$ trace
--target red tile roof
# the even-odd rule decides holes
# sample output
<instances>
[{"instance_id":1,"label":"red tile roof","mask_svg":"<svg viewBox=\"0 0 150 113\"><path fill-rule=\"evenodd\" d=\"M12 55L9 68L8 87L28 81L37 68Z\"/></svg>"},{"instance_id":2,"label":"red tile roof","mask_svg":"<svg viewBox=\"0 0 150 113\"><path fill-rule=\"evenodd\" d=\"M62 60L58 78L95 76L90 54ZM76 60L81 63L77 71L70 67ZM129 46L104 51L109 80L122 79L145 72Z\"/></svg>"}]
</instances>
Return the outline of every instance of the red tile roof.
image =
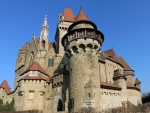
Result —
<instances>
[{"instance_id":1,"label":"red tile roof","mask_svg":"<svg viewBox=\"0 0 150 113\"><path fill-rule=\"evenodd\" d=\"M38 44L39 43L39 39L36 38L36 43Z\"/></svg>"},{"instance_id":2,"label":"red tile roof","mask_svg":"<svg viewBox=\"0 0 150 113\"><path fill-rule=\"evenodd\" d=\"M122 57L118 57L117 59L120 64L124 66L123 67L124 71L134 71L126 62Z\"/></svg>"},{"instance_id":3,"label":"red tile roof","mask_svg":"<svg viewBox=\"0 0 150 113\"><path fill-rule=\"evenodd\" d=\"M21 75L22 75L28 72L29 71L38 71L48 76L49 76L43 68L35 61L35 62L28 67Z\"/></svg>"},{"instance_id":4,"label":"red tile roof","mask_svg":"<svg viewBox=\"0 0 150 113\"><path fill-rule=\"evenodd\" d=\"M44 78L40 75L36 76L31 76L27 75L20 80L47 80Z\"/></svg>"},{"instance_id":5,"label":"red tile roof","mask_svg":"<svg viewBox=\"0 0 150 113\"><path fill-rule=\"evenodd\" d=\"M141 84L141 83L136 77L135 84Z\"/></svg>"},{"instance_id":6,"label":"red tile roof","mask_svg":"<svg viewBox=\"0 0 150 113\"><path fill-rule=\"evenodd\" d=\"M116 56L117 56L113 49L110 49L104 52L104 53L108 54L108 55L113 57Z\"/></svg>"},{"instance_id":7,"label":"red tile roof","mask_svg":"<svg viewBox=\"0 0 150 113\"><path fill-rule=\"evenodd\" d=\"M26 50L25 51L27 50L27 46L31 45L30 44L28 41L23 47L22 45L22 50Z\"/></svg>"},{"instance_id":8,"label":"red tile roof","mask_svg":"<svg viewBox=\"0 0 150 113\"><path fill-rule=\"evenodd\" d=\"M47 77L46 80L47 83L51 83L53 79L51 77Z\"/></svg>"},{"instance_id":9,"label":"red tile roof","mask_svg":"<svg viewBox=\"0 0 150 113\"><path fill-rule=\"evenodd\" d=\"M106 87L110 89L121 89L121 87L116 84L107 83L102 81L100 83L101 87L105 87L104 88Z\"/></svg>"},{"instance_id":10,"label":"red tile roof","mask_svg":"<svg viewBox=\"0 0 150 113\"><path fill-rule=\"evenodd\" d=\"M77 16L78 17L76 17L74 22L81 21L81 20L85 20L89 21L88 17L86 15L81 8Z\"/></svg>"},{"instance_id":11,"label":"red tile roof","mask_svg":"<svg viewBox=\"0 0 150 113\"><path fill-rule=\"evenodd\" d=\"M64 17L64 21L73 22L74 22L74 19L75 17L73 13L71 8L65 8L64 11L64 15L63 13Z\"/></svg>"},{"instance_id":12,"label":"red tile roof","mask_svg":"<svg viewBox=\"0 0 150 113\"><path fill-rule=\"evenodd\" d=\"M135 89L136 87L134 85L130 84L127 83L126 85L128 89Z\"/></svg>"},{"instance_id":13,"label":"red tile roof","mask_svg":"<svg viewBox=\"0 0 150 113\"><path fill-rule=\"evenodd\" d=\"M54 74L53 76L56 76L62 74L62 73L66 74L70 73L64 68L57 70Z\"/></svg>"},{"instance_id":14,"label":"red tile roof","mask_svg":"<svg viewBox=\"0 0 150 113\"><path fill-rule=\"evenodd\" d=\"M4 80L2 84L1 83L0 87L5 89L6 94L9 94L11 92L9 84L8 84L7 80Z\"/></svg>"},{"instance_id":15,"label":"red tile roof","mask_svg":"<svg viewBox=\"0 0 150 113\"><path fill-rule=\"evenodd\" d=\"M113 78L124 77L125 77L119 70L116 70L115 69L114 74Z\"/></svg>"}]
</instances>

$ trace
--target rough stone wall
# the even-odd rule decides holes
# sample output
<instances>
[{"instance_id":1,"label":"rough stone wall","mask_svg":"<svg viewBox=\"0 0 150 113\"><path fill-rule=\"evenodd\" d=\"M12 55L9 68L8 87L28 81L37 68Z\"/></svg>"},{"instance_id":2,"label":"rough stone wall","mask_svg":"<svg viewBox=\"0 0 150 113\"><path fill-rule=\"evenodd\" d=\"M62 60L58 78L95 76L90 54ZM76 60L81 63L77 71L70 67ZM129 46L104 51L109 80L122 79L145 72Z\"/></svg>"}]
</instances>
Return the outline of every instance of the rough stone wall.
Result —
<instances>
[{"instance_id":1,"label":"rough stone wall","mask_svg":"<svg viewBox=\"0 0 150 113\"><path fill-rule=\"evenodd\" d=\"M120 91L116 90L106 89L102 89L101 87L101 96L100 94L101 98L100 103L101 111L104 110L114 108L121 107L122 105L121 101L120 97L121 99L120 95Z\"/></svg>"},{"instance_id":2,"label":"rough stone wall","mask_svg":"<svg viewBox=\"0 0 150 113\"><path fill-rule=\"evenodd\" d=\"M100 46L97 41L90 39L85 39L87 40L81 39L76 41L71 42L71 43L68 48L69 48L73 55L70 58L70 70L69 83L70 81L69 90L69 95L70 100L72 100L73 105L70 105L74 107L72 107L71 112L76 111L80 108L82 108L90 106L95 108L99 108L96 110L99 110L100 106L99 101L100 103L100 81L99 74L98 61L98 57L96 54L96 50L91 48L95 47L93 46L95 45ZM90 80L90 78L93 83L95 87L94 86L94 91L90 94L86 94L85 87L89 80ZM94 98L90 98L90 96L89 97L89 99L86 99L86 95L90 95L91 95L95 93L95 94ZM73 46L75 45L79 47L77 47ZM86 104L89 103L90 103L90 105ZM76 52L78 51L79 53ZM76 49L77 48L79 49Z\"/></svg>"},{"instance_id":3,"label":"rough stone wall","mask_svg":"<svg viewBox=\"0 0 150 113\"><path fill-rule=\"evenodd\" d=\"M24 68L25 61L26 55L26 51L21 49L20 49L18 53L16 64L16 68L15 73L16 74L14 84L14 89L15 89L17 85L17 81L18 81L20 77L18 76L23 72Z\"/></svg>"},{"instance_id":4,"label":"rough stone wall","mask_svg":"<svg viewBox=\"0 0 150 113\"><path fill-rule=\"evenodd\" d=\"M30 110L38 108L39 110L43 110L45 106L45 95L46 85L45 81L41 80L25 80L27 81L22 80L20 85L20 89L23 93L22 98L23 96L23 101L24 105L22 107L23 110ZM31 92L29 91L32 91L32 95L28 94Z\"/></svg>"},{"instance_id":5,"label":"rough stone wall","mask_svg":"<svg viewBox=\"0 0 150 113\"><path fill-rule=\"evenodd\" d=\"M106 70L106 81L109 83L114 83L113 79L112 79L114 75L114 70L118 68L117 67L116 63L115 63L111 61L106 59L106 64L105 62Z\"/></svg>"},{"instance_id":6,"label":"rough stone wall","mask_svg":"<svg viewBox=\"0 0 150 113\"><path fill-rule=\"evenodd\" d=\"M140 91L139 91L132 89L127 89L127 97L128 101L130 101L133 105L137 106L138 104L142 104L141 96L142 96Z\"/></svg>"},{"instance_id":7,"label":"rough stone wall","mask_svg":"<svg viewBox=\"0 0 150 113\"><path fill-rule=\"evenodd\" d=\"M45 107L43 113L54 113L52 111L53 107L52 100L53 102L52 88L52 83L47 83L46 85L45 98Z\"/></svg>"},{"instance_id":8,"label":"rough stone wall","mask_svg":"<svg viewBox=\"0 0 150 113\"><path fill-rule=\"evenodd\" d=\"M5 105L7 101L9 103L12 101L13 95L7 95L5 91L5 89L1 88L0 89L0 99L2 99Z\"/></svg>"},{"instance_id":9,"label":"rough stone wall","mask_svg":"<svg viewBox=\"0 0 150 113\"><path fill-rule=\"evenodd\" d=\"M134 76L132 75L127 75L126 78L127 78L126 82L129 84L135 85L134 84Z\"/></svg>"},{"instance_id":10,"label":"rough stone wall","mask_svg":"<svg viewBox=\"0 0 150 113\"><path fill-rule=\"evenodd\" d=\"M25 69L26 69L36 60L37 52L37 48L36 43L34 39L35 38L33 38L27 51L26 60L25 65ZM32 51L34 53L32 57Z\"/></svg>"},{"instance_id":11,"label":"rough stone wall","mask_svg":"<svg viewBox=\"0 0 150 113\"><path fill-rule=\"evenodd\" d=\"M100 63L99 61L99 75L100 73L99 77L100 75L100 80L104 82L106 82L106 67L104 63Z\"/></svg>"},{"instance_id":12,"label":"rough stone wall","mask_svg":"<svg viewBox=\"0 0 150 113\"><path fill-rule=\"evenodd\" d=\"M58 54L63 56L64 52L64 49L61 43L62 37L67 33L68 27L73 23L69 22L60 22L62 23L58 23L57 28L58 32L56 37L55 37L57 41L57 50Z\"/></svg>"},{"instance_id":13,"label":"rough stone wall","mask_svg":"<svg viewBox=\"0 0 150 113\"><path fill-rule=\"evenodd\" d=\"M120 98L121 96L120 101L125 102L127 102L127 90L126 86L127 88L126 84L126 80L123 78L119 78L113 82L118 85L122 88L120 92Z\"/></svg>"}]
</instances>

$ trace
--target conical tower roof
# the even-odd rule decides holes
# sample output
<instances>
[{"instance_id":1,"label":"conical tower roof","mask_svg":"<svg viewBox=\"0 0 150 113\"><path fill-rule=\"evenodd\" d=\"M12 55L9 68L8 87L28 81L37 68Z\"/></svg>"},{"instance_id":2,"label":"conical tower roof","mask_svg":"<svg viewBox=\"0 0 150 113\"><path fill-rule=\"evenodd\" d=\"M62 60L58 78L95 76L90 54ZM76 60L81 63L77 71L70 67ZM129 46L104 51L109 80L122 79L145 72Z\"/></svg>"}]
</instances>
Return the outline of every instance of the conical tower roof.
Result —
<instances>
[{"instance_id":1,"label":"conical tower roof","mask_svg":"<svg viewBox=\"0 0 150 113\"><path fill-rule=\"evenodd\" d=\"M81 21L81 20L85 20L89 21L88 17L86 15L82 9L81 8L77 16L78 17L76 17L74 22Z\"/></svg>"},{"instance_id":2,"label":"conical tower roof","mask_svg":"<svg viewBox=\"0 0 150 113\"><path fill-rule=\"evenodd\" d=\"M141 83L136 77L135 84L140 84Z\"/></svg>"},{"instance_id":3,"label":"conical tower roof","mask_svg":"<svg viewBox=\"0 0 150 113\"><path fill-rule=\"evenodd\" d=\"M74 19L75 17L73 13L71 8L65 8L64 11L63 16L64 14L64 21L73 22L74 22Z\"/></svg>"},{"instance_id":4,"label":"conical tower roof","mask_svg":"<svg viewBox=\"0 0 150 113\"><path fill-rule=\"evenodd\" d=\"M6 93L8 94L12 91L10 91L10 87L7 81L8 80L4 80L2 84L1 83L0 87L5 89Z\"/></svg>"}]
</instances>

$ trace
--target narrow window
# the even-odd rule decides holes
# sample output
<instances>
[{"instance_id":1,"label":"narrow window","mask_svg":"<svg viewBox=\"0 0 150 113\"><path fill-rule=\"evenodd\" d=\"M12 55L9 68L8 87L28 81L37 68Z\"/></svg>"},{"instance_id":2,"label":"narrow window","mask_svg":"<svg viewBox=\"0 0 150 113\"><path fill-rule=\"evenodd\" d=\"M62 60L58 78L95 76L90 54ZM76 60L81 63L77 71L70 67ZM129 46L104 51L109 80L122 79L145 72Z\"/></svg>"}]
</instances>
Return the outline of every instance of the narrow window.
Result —
<instances>
[{"instance_id":1,"label":"narrow window","mask_svg":"<svg viewBox=\"0 0 150 113\"><path fill-rule=\"evenodd\" d=\"M89 99L90 97L90 93L88 93Z\"/></svg>"},{"instance_id":2,"label":"narrow window","mask_svg":"<svg viewBox=\"0 0 150 113\"><path fill-rule=\"evenodd\" d=\"M57 111L62 111L63 109L63 104L61 99L58 100Z\"/></svg>"},{"instance_id":3,"label":"narrow window","mask_svg":"<svg viewBox=\"0 0 150 113\"><path fill-rule=\"evenodd\" d=\"M54 64L54 59L48 59L48 66L53 66Z\"/></svg>"},{"instance_id":4,"label":"narrow window","mask_svg":"<svg viewBox=\"0 0 150 113\"><path fill-rule=\"evenodd\" d=\"M42 46L45 50L45 41L43 39L42 44Z\"/></svg>"}]
</instances>

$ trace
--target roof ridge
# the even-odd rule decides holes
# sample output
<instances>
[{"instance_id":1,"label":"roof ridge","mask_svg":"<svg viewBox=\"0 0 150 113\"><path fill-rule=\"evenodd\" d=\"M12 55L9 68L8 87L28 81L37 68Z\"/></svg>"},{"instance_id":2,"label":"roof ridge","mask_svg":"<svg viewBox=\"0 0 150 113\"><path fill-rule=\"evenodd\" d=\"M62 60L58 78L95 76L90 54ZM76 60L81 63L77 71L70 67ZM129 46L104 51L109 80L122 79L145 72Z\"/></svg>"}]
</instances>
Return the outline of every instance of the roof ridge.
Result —
<instances>
[{"instance_id":1,"label":"roof ridge","mask_svg":"<svg viewBox=\"0 0 150 113\"><path fill-rule=\"evenodd\" d=\"M29 71L38 71L48 76L47 72L44 70L38 62L34 61L21 75L20 76Z\"/></svg>"}]
</instances>

